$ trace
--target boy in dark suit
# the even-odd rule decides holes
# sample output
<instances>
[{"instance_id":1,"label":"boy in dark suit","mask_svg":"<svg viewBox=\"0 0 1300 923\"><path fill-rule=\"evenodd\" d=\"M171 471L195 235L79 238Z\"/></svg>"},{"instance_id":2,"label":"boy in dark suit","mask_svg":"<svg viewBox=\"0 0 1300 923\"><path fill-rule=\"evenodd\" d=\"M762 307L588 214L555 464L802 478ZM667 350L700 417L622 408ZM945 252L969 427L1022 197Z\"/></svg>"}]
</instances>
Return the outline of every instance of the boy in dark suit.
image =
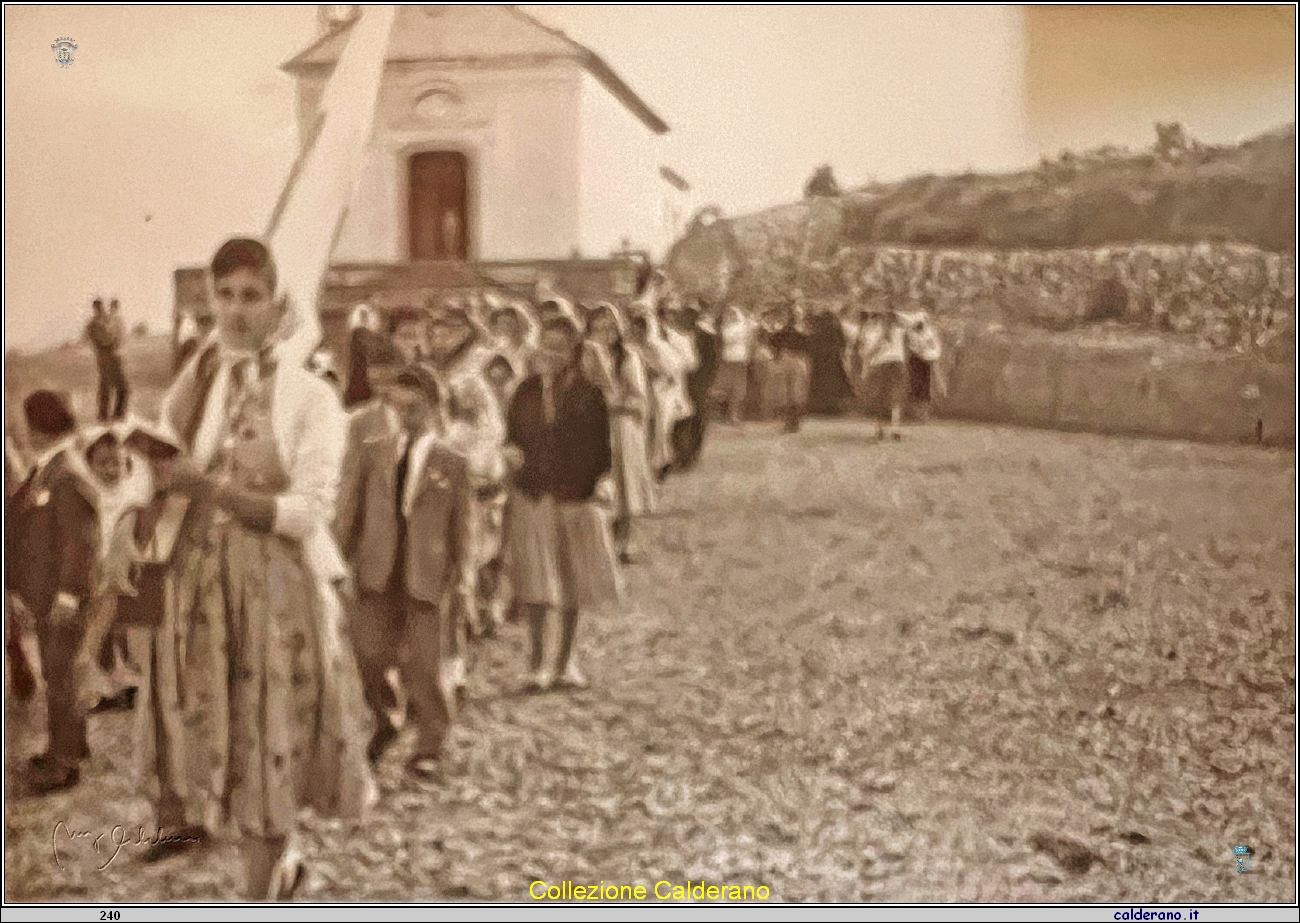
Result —
<instances>
[{"instance_id":1,"label":"boy in dark suit","mask_svg":"<svg viewBox=\"0 0 1300 923\"><path fill-rule=\"evenodd\" d=\"M369 750L370 759L377 760L398 733L388 713L387 670L399 666L417 733L416 751L407 769L422 778L434 773L451 717L444 667L443 639L452 605L472 603L471 543L472 539L471 490L466 460L445 447L440 390L432 373L422 366L409 366L384 391L385 403L397 412L376 416L369 426L357 430L344 464L336 534L354 571L357 595L352 622L352 634L366 698L378 722Z\"/></svg>"},{"instance_id":2,"label":"boy in dark suit","mask_svg":"<svg viewBox=\"0 0 1300 923\"><path fill-rule=\"evenodd\" d=\"M79 702L74 665L81 643L90 601L93 569L98 547L98 521L91 488L74 466L71 440L76 423L62 396L50 391L36 391L24 401L24 413L38 461L31 474L11 500L6 523L7 589L22 600L36 622L42 670L46 685L48 724L47 750L32 760L34 788L41 794L70 788L79 782L79 764L88 754L85 713Z\"/></svg>"}]
</instances>

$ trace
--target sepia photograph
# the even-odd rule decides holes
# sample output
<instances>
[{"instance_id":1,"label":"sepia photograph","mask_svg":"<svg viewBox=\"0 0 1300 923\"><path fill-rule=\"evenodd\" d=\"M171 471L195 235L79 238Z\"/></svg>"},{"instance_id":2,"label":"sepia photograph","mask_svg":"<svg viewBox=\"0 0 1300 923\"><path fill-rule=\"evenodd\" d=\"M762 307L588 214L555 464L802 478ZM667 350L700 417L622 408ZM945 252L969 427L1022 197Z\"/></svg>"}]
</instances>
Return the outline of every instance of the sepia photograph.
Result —
<instances>
[{"instance_id":1,"label":"sepia photograph","mask_svg":"<svg viewBox=\"0 0 1300 923\"><path fill-rule=\"evenodd\" d=\"M595 901L604 913L887 913L900 919L1296 920L1296 5L1263 5L68 5L4 4L4 906L7 920L293 918L359 905L399 920L430 904L557 915Z\"/></svg>"}]
</instances>

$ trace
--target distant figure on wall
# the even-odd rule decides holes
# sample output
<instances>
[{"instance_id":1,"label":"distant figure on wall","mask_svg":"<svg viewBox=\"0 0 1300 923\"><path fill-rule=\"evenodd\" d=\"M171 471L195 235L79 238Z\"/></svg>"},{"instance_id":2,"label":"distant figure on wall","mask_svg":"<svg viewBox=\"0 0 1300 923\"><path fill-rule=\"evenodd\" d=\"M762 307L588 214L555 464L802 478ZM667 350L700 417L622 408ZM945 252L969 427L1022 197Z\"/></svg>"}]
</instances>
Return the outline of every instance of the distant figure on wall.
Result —
<instances>
[{"instance_id":1,"label":"distant figure on wall","mask_svg":"<svg viewBox=\"0 0 1300 923\"><path fill-rule=\"evenodd\" d=\"M98 401L98 419L102 422L123 417L127 408L128 389L119 351L125 332L118 302L113 298L111 310L105 311L102 299L96 298L92 304L93 315L86 329L86 335L95 351L99 378Z\"/></svg>"}]
</instances>

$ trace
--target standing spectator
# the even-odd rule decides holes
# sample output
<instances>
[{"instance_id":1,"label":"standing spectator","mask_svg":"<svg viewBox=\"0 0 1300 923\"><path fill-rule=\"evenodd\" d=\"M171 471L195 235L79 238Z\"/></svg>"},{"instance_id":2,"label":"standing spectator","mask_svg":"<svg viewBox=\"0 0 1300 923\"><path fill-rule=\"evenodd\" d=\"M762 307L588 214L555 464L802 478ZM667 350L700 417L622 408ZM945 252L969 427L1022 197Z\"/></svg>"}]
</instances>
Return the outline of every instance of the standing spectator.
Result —
<instances>
[{"instance_id":1,"label":"standing spectator","mask_svg":"<svg viewBox=\"0 0 1300 923\"><path fill-rule=\"evenodd\" d=\"M717 375L720 356L720 340L711 317L706 317L696 308L687 312L685 323L689 326L693 334L698 366L687 375L687 392L693 408L692 415L678 423L673 433L676 462L680 469L688 470L695 465L701 453L707 424L710 395Z\"/></svg>"},{"instance_id":2,"label":"standing spectator","mask_svg":"<svg viewBox=\"0 0 1300 923\"><path fill-rule=\"evenodd\" d=\"M809 383L808 336L803 329L801 310L797 305L789 308L780 327L771 334L768 342L774 355L770 370L774 410L785 420L785 432L798 432L807 401Z\"/></svg>"},{"instance_id":3,"label":"standing spectator","mask_svg":"<svg viewBox=\"0 0 1300 923\"><path fill-rule=\"evenodd\" d=\"M658 410L653 389L654 384L669 373L660 365L661 351L650 347L650 320L645 312L637 310L635 303L627 316L625 341L631 351L635 352L641 361L645 374L647 386L647 403L645 411L644 427L645 433L643 440L648 466L652 465L653 457L651 448L657 428L657 418Z\"/></svg>"},{"instance_id":4,"label":"standing spectator","mask_svg":"<svg viewBox=\"0 0 1300 923\"><path fill-rule=\"evenodd\" d=\"M101 423L111 419L120 419L125 413L127 398L127 385L119 351L123 340L120 314L106 312L102 299L96 298L92 303L93 316L86 329L86 334L95 351L99 377L98 400L98 418Z\"/></svg>"},{"instance_id":5,"label":"standing spectator","mask_svg":"<svg viewBox=\"0 0 1300 923\"><path fill-rule=\"evenodd\" d=\"M735 304L725 307L719 330L721 345L721 359L717 379L717 388L726 413L726 419L733 424L739 424L747 393L749 365L754 353L758 322L750 317Z\"/></svg>"},{"instance_id":6,"label":"standing spectator","mask_svg":"<svg viewBox=\"0 0 1300 923\"><path fill-rule=\"evenodd\" d=\"M646 446L649 388L640 349L627 340L617 309L608 302L597 305L588 323L588 348L584 353L584 362L597 367L587 376L603 391L611 420L611 448L615 509L613 535L621 564L629 563L632 525L634 518L653 511L656 505L655 486Z\"/></svg>"},{"instance_id":7,"label":"standing spectator","mask_svg":"<svg viewBox=\"0 0 1300 923\"><path fill-rule=\"evenodd\" d=\"M119 348L126 338L126 331L125 320L122 314L120 303L116 297L110 300L108 312L109 327Z\"/></svg>"},{"instance_id":8,"label":"standing spectator","mask_svg":"<svg viewBox=\"0 0 1300 923\"><path fill-rule=\"evenodd\" d=\"M835 314L827 310L815 313L811 319L808 343L809 377L809 397L807 407L808 412L814 414L838 414L843 410L844 404L851 391L844 367L844 359L847 346L846 336Z\"/></svg>"},{"instance_id":9,"label":"standing spectator","mask_svg":"<svg viewBox=\"0 0 1300 923\"><path fill-rule=\"evenodd\" d=\"M532 688L545 691L557 682L580 688L587 684L573 653L579 611L621 601L622 587L604 512L594 500L598 483L610 472L612 460L608 409L600 389L586 379L581 370L582 335L571 319L556 313L544 321L537 372L522 383L512 399L507 418L508 454L514 473L506 530L508 559L515 600L526 609L530 622ZM547 631L559 616L559 631ZM548 637L556 639L554 646L545 643Z\"/></svg>"},{"instance_id":10,"label":"standing spectator","mask_svg":"<svg viewBox=\"0 0 1300 923\"><path fill-rule=\"evenodd\" d=\"M676 425L691 416L694 411L687 387L688 376L698 365L693 338L680 310L665 308L656 313L647 313L649 347L659 353L659 367L665 372L652 383L651 390L656 406L651 455L652 467L661 482L675 467L673 435Z\"/></svg>"},{"instance_id":11,"label":"standing spectator","mask_svg":"<svg viewBox=\"0 0 1300 923\"><path fill-rule=\"evenodd\" d=\"M885 439L887 424L890 436L896 441L902 438L899 429L907 393L906 347L903 324L894 311L866 313L852 353L853 379L864 410L878 419L877 439Z\"/></svg>"},{"instance_id":12,"label":"standing spectator","mask_svg":"<svg viewBox=\"0 0 1300 923\"><path fill-rule=\"evenodd\" d=\"M761 320L762 315L756 313L755 318L756 325L753 350L747 370L747 380L745 401L741 411L742 418L748 420L766 420L770 414L771 397L768 386L771 375L771 364L773 355L769 340L770 333Z\"/></svg>"},{"instance_id":13,"label":"standing spectator","mask_svg":"<svg viewBox=\"0 0 1300 923\"><path fill-rule=\"evenodd\" d=\"M23 404L32 446L40 454L35 468L11 501L6 519L6 589L18 596L35 619L47 699L47 749L32 760L34 788L41 793L65 789L78 784L80 761L88 755L85 712L79 702L75 666L91 602L92 578L99 541L99 526L88 473L72 440L76 423L63 397L50 391L36 391Z\"/></svg>"}]
</instances>

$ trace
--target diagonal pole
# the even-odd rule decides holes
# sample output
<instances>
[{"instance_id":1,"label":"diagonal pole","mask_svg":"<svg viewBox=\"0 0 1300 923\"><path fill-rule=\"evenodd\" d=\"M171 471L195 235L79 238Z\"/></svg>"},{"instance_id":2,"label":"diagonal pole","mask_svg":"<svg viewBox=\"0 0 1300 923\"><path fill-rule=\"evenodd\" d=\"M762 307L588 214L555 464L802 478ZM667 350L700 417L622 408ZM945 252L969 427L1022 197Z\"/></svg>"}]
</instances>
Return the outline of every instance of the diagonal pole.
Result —
<instances>
[{"instance_id":1,"label":"diagonal pole","mask_svg":"<svg viewBox=\"0 0 1300 923\"><path fill-rule=\"evenodd\" d=\"M349 39L324 91L317 122L313 125L273 212L266 237L277 264L282 290L297 308L298 327L279 349L280 361L305 362L321 338L317 298L369 145L385 61L396 12L394 5L365 6L350 29Z\"/></svg>"}]
</instances>

